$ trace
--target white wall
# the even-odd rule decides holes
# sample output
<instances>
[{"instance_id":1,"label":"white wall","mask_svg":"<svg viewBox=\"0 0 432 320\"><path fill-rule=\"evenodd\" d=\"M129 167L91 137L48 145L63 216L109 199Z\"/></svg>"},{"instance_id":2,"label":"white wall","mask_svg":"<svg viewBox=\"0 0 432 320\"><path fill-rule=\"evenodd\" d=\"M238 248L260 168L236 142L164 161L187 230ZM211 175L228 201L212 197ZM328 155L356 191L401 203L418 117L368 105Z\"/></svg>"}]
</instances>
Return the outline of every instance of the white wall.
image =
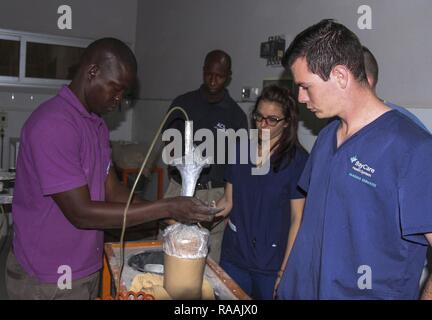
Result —
<instances>
[{"instance_id":1,"label":"white wall","mask_svg":"<svg viewBox=\"0 0 432 320\"><path fill-rule=\"evenodd\" d=\"M0 3L0 28L55 35L95 39L107 36L116 37L131 44L135 43L137 0L70 0L66 1L62 0L44 0L40 1L26 0L2 0ZM57 26L57 21L60 15L56 11L60 5L69 5L72 10L72 30L59 30Z\"/></svg>"},{"instance_id":2,"label":"white wall","mask_svg":"<svg viewBox=\"0 0 432 320\"><path fill-rule=\"evenodd\" d=\"M14 166L13 154L14 150L8 141L12 138L19 138L22 127L29 116L36 107L41 103L51 98L54 94L37 94L30 92L17 92L11 89L11 92L0 92L0 111L6 112L8 117L8 123L5 131L3 143L3 169L7 169ZM131 140L132 128L132 121L133 109L125 105L121 111L116 111L104 117L110 130L110 140ZM0 148L1 146L1 138L0 140Z\"/></svg>"},{"instance_id":3,"label":"white wall","mask_svg":"<svg viewBox=\"0 0 432 320\"><path fill-rule=\"evenodd\" d=\"M383 98L407 106L430 127L432 123L432 91L428 90L429 74L432 69L431 48L432 42L423 37L432 26L432 20L428 18L432 8L432 1L418 0L407 2L403 0L269 0L265 1L257 0L184 0L180 1L160 0L147 1L123 0L71 0L66 3L60 0L33 1L29 0L5 0L0 2L0 28L20 30L75 37L94 38L105 36L114 36L135 45L137 56L139 60L140 92L141 99L135 105L106 117L112 130L111 135L113 140L130 140L139 141L151 135L170 101L179 94L196 88L200 85L202 62L206 52L215 48L221 48L230 53L233 59L233 79L229 89L234 99L239 100L242 86L261 87L263 79L280 77L283 72L282 68L267 67L264 60L259 57L259 46L269 35L284 34L288 43L299 31L323 18L335 18L355 31L365 45L369 46L378 58L381 70L378 92ZM52 95L37 90L18 93L17 101L11 104L8 97L16 89L2 90L0 97L0 108L7 108L10 114L7 135L14 137L18 135L20 126L37 103L29 101L29 95L34 95L35 101L44 100ZM324 121L317 121L308 111L302 110L300 139L309 149ZM57 7L62 4L70 4L73 10L73 30L57 30ZM358 30L357 25L357 7L364 4L372 6L373 30Z\"/></svg>"},{"instance_id":4,"label":"white wall","mask_svg":"<svg viewBox=\"0 0 432 320\"><path fill-rule=\"evenodd\" d=\"M0 92L0 110L6 112L8 117L8 121L3 143L3 169L7 169L14 165L13 160L13 156L10 157L9 153L10 149L9 140L11 138L18 138L22 127L28 117L38 104L52 97L48 94L18 93L14 91L12 92Z\"/></svg>"},{"instance_id":5,"label":"white wall","mask_svg":"<svg viewBox=\"0 0 432 320\"><path fill-rule=\"evenodd\" d=\"M380 78L377 89L379 95L387 100L409 107L428 125L432 122L432 90L428 89L432 67L432 40L427 36L427 32L432 29L432 20L430 16L432 9L432 1L426 0L360 0L238 0L234 1L224 0L185 0L179 1L159 0L138 2L136 50L139 61L140 98L162 101L170 100L181 93L195 89L200 85L202 62L205 55L210 49L221 48L231 54L233 61L233 78L229 88L234 99L240 100L242 86L261 87L263 79L280 77L283 73L283 68L266 67L264 59L259 58L260 43L267 40L268 36L280 34L284 34L288 43L303 29L324 18L334 18L347 26L357 34L362 42L374 52L380 65ZM300 138L309 149L325 121L319 121L306 111L302 111ZM356 26L359 16L357 12L359 5L369 5L372 10L372 30L361 30Z\"/></svg>"},{"instance_id":6,"label":"white wall","mask_svg":"<svg viewBox=\"0 0 432 320\"><path fill-rule=\"evenodd\" d=\"M432 106L432 91L428 89L429 75L432 70L432 41L426 35L432 27L432 0L363 0L298 0L233 0L184 0L180 1L160 0L138 2L137 34L136 47L140 64L141 90L141 97L147 99L172 99L180 93L197 87L201 82L201 74L202 62L206 52L215 48L221 48L230 53L233 59L233 78L230 88L233 97L239 100L242 86L262 86L262 79L278 77L282 74L282 68L265 67L265 61L259 57L260 43L266 40L269 35L285 34L288 44L297 33L306 27L324 18L335 18L353 30L360 38L377 56L381 69L378 91L383 97L397 103L412 106ZM372 30L359 30L357 26L358 15L357 10L360 5L369 5L372 10Z\"/></svg>"},{"instance_id":7,"label":"white wall","mask_svg":"<svg viewBox=\"0 0 432 320\"><path fill-rule=\"evenodd\" d=\"M128 43L133 47L135 40L137 8L137 0L93 0L89 1L81 0L71 0L67 1L55 0L34 1L30 0L1 0L0 5L0 28L68 37L95 39L108 36L118 38ZM50 98L57 92L58 88L45 89L37 88L22 88L2 86L0 90L0 110L8 112L8 126L5 133L3 155L3 168L6 169L13 165L9 152L9 139L19 137L22 126L33 110L42 102ZM116 111L106 117L107 122L110 129L110 136L112 140L131 140L132 130L132 118L133 110L125 105L121 112ZM72 7L72 30L59 30L57 26L58 17L57 8L64 3ZM12 95L16 99L11 99Z\"/></svg>"}]
</instances>

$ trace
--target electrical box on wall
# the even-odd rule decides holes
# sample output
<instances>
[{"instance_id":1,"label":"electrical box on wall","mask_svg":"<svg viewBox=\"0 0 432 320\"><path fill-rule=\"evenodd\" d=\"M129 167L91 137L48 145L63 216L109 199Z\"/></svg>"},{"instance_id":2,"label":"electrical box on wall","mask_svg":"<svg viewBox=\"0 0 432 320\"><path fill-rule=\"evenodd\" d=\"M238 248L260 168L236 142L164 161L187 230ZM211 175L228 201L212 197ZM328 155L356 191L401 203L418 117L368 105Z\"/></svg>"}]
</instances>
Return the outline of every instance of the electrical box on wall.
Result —
<instances>
[{"instance_id":1,"label":"electrical box on wall","mask_svg":"<svg viewBox=\"0 0 432 320\"><path fill-rule=\"evenodd\" d=\"M274 36L270 36L266 42L261 43L260 52L260 57L267 60L267 65L276 66L280 66L285 50L285 44L286 44L284 35L278 35Z\"/></svg>"}]
</instances>

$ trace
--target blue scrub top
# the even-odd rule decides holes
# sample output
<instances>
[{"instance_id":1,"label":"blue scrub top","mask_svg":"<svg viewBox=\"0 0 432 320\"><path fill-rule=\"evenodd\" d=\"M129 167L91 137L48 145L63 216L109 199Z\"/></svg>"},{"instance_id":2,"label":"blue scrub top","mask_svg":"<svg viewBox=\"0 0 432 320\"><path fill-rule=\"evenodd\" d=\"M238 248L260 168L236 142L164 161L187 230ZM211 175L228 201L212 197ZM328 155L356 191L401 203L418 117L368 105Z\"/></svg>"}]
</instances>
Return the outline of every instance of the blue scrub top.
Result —
<instances>
[{"instance_id":1,"label":"blue scrub top","mask_svg":"<svg viewBox=\"0 0 432 320\"><path fill-rule=\"evenodd\" d=\"M227 166L226 181L233 185L233 205L225 231L222 245L221 258L231 262L242 268L257 272L268 273L273 273L278 271L282 262L285 252L290 224L290 199L304 198L304 194L297 187L298 181L307 160L308 155L305 150L297 148L294 157L289 164L276 173L271 169L266 175L252 175L251 171L254 166L249 159L249 164L239 164L239 148L237 148L237 164Z\"/></svg>"},{"instance_id":2,"label":"blue scrub top","mask_svg":"<svg viewBox=\"0 0 432 320\"><path fill-rule=\"evenodd\" d=\"M427 243L424 233L432 232L432 136L397 111L389 111L359 131L337 148L336 135L339 121L332 122L320 132L298 185L308 192L302 223L279 288L278 296L282 299L417 299L419 294L419 281L426 255ZM371 287L365 287L364 283L369 283Z\"/></svg>"},{"instance_id":3,"label":"blue scrub top","mask_svg":"<svg viewBox=\"0 0 432 320\"><path fill-rule=\"evenodd\" d=\"M389 107L400 112L406 116L420 127L430 133L430 132L420 119L407 109L398 105L392 103L387 101L385 101L385 104Z\"/></svg>"}]
</instances>

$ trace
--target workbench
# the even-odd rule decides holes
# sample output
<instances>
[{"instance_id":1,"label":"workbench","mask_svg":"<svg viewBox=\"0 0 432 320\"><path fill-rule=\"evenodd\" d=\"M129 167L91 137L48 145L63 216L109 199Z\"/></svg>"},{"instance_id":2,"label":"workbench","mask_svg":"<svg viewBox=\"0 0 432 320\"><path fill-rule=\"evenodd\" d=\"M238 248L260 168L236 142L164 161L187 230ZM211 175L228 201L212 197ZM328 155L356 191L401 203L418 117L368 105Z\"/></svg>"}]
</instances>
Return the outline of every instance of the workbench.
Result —
<instances>
[{"instance_id":1,"label":"workbench","mask_svg":"<svg viewBox=\"0 0 432 320\"><path fill-rule=\"evenodd\" d=\"M163 256L162 241L141 241L137 242L126 242L124 253L124 266L122 274L122 279L120 287L120 291L117 289L121 265L120 260L120 243L105 243L105 251L102 287L102 299L111 299L117 292L123 292L127 292L131 285L133 278L141 272L135 268L130 266L128 262L133 257L141 253L152 253L160 260ZM206 263L204 274L205 279L209 281L214 290L215 298L219 300L250 300L250 298L224 270L214 261L208 257Z\"/></svg>"}]
</instances>

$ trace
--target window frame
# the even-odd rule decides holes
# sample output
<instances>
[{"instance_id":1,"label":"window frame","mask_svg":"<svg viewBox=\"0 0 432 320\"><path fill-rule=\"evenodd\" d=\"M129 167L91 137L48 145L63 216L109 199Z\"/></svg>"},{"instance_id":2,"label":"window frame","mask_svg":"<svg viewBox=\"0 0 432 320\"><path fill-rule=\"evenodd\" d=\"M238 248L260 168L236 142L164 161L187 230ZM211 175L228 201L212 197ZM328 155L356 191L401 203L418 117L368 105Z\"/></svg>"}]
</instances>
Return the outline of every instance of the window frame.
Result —
<instances>
[{"instance_id":1,"label":"window frame","mask_svg":"<svg viewBox=\"0 0 432 320\"><path fill-rule=\"evenodd\" d=\"M20 71L21 63L21 42L19 36L17 36L6 34L2 34L0 28L0 39L3 40L9 40L16 41L20 43L20 48L19 65L19 69ZM19 79L19 75L18 77L10 76L0 75L0 83L7 82L17 82Z\"/></svg>"},{"instance_id":2,"label":"window frame","mask_svg":"<svg viewBox=\"0 0 432 320\"><path fill-rule=\"evenodd\" d=\"M46 87L51 88L55 87L57 88L69 83L70 80L43 78L34 78L25 76L26 64L27 42L77 47L86 48L94 39L77 38L69 37L64 37L42 34L9 30L0 28L0 40L12 40L20 42L19 73L19 77L5 76L0 75L0 86L35 87Z\"/></svg>"}]
</instances>

